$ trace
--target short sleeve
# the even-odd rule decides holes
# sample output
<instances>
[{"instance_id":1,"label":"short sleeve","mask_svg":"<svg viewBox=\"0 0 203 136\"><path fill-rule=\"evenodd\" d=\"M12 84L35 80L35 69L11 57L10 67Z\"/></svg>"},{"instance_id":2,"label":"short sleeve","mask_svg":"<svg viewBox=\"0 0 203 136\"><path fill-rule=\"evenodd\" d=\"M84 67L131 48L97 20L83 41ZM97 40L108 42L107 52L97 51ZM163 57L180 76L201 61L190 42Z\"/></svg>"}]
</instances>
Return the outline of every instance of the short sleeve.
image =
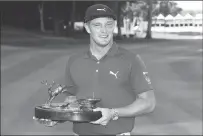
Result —
<instances>
[{"instance_id":1,"label":"short sleeve","mask_svg":"<svg viewBox=\"0 0 203 136\"><path fill-rule=\"evenodd\" d=\"M130 81L132 88L136 93L137 94L139 94L153 89L152 86L148 73L146 69L146 67L143 61L139 55L135 55L134 60L132 60L131 67L130 77Z\"/></svg>"},{"instance_id":2,"label":"short sleeve","mask_svg":"<svg viewBox=\"0 0 203 136\"><path fill-rule=\"evenodd\" d=\"M73 61L73 60L70 56L67 63L66 62L65 73L65 77L64 81L67 88L67 91L69 92L66 92L67 94L70 93L74 95L75 95L75 89L74 91L75 86L74 82L71 76L71 73L70 68Z\"/></svg>"}]
</instances>

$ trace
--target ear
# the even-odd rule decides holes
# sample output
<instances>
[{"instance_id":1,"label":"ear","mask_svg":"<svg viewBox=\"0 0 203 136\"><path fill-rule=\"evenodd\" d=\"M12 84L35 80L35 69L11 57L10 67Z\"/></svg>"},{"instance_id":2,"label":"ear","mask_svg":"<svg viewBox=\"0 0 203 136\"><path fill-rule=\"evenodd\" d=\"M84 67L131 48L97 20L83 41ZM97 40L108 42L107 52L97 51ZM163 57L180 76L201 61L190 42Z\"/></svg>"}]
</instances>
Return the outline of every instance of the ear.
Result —
<instances>
[{"instance_id":1,"label":"ear","mask_svg":"<svg viewBox=\"0 0 203 136\"><path fill-rule=\"evenodd\" d=\"M117 25L117 21L115 21L115 28Z\"/></svg>"},{"instance_id":2,"label":"ear","mask_svg":"<svg viewBox=\"0 0 203 136\"><path fill-rule=\"evenodd\" d=\"M117 21L114 21L114 26L113 30L114 32L117 27Z\"/></svg>"},{"instance_id":3,"label":"ear","mask_svg":"<svg viewBox=\"0 0 203 136\"><path fill-rule=\"evenodd\" d=\"M87 32L90 33L89 23L84 23L84 26Z\"/></svg>"}]
</instances>

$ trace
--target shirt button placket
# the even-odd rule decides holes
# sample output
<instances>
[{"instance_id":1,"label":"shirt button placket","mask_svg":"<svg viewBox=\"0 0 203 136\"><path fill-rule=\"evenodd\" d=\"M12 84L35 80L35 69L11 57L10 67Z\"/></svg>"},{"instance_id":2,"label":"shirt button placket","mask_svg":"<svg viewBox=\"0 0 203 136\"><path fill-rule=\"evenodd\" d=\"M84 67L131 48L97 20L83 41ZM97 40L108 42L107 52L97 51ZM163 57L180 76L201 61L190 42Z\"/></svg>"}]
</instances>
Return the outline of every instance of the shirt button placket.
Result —
<instances>
[{"instance_id":1,"label":"shirt button placket","mask_svg":"<svg viewBox=\"0 0 203 136\"><path fill-rule=\"evenodd\" d=\"M100 61L97 61L95 73L95 84L94 85L95 89L98 89L98 76L99 72L98 74L99 70L99 64L98 66L99 62Z\"/></svg>"},{"instance_id":2,"label":"shirt button placket","mask_svg":"<svg viewBox=\"0 0 203 136\"><path fill-rule=\"evenodd\" d=\"M98 70L99 66L97 66L97 69L96 71L98 74ZM97 65L98 64L101 62L97 61Z\"/></svg>"}]
</instances>

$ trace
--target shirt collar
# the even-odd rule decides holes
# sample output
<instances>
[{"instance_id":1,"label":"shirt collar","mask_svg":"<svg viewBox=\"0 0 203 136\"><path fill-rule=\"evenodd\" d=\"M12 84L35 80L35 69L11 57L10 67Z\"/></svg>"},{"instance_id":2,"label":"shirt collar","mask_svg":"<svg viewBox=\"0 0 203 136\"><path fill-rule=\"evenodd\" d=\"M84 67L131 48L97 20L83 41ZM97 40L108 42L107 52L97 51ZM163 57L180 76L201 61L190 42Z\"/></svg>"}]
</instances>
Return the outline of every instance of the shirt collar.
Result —
<instances>
[{"instance_id":1,"label":"shirt collar","mask_svg":"<svg viewBox=\"0 0 203 136\"><path fill-rule=\"evenodd\" d=\"M113 44L111 48L109 50L105 56L107 55L108 56L114 56L118 53L119 49L118 51L118 46L115 41L114 43L113 41ZM94 56L92 54L89 47L88 51L85 52L85 54L84 58L90 58Z\"/></svg>"}]
</instances>

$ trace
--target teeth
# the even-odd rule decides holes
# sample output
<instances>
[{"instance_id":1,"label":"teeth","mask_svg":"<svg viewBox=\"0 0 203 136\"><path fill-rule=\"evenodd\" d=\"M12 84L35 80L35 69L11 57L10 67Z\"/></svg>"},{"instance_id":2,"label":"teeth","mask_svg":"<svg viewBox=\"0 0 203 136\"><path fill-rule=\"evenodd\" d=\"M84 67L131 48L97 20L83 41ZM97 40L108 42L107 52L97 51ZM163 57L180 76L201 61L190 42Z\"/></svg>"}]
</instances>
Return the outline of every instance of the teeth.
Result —
<instances>
[{"instance_id":1,"label":"teeth","mask_svg":"<svg viewBox=\"0 0 203 136\"><path fill-rule=\"evenodd\" d=\"M100 36L103 38L107 38L109 36Z\"/></svg>"}]
</instances>

